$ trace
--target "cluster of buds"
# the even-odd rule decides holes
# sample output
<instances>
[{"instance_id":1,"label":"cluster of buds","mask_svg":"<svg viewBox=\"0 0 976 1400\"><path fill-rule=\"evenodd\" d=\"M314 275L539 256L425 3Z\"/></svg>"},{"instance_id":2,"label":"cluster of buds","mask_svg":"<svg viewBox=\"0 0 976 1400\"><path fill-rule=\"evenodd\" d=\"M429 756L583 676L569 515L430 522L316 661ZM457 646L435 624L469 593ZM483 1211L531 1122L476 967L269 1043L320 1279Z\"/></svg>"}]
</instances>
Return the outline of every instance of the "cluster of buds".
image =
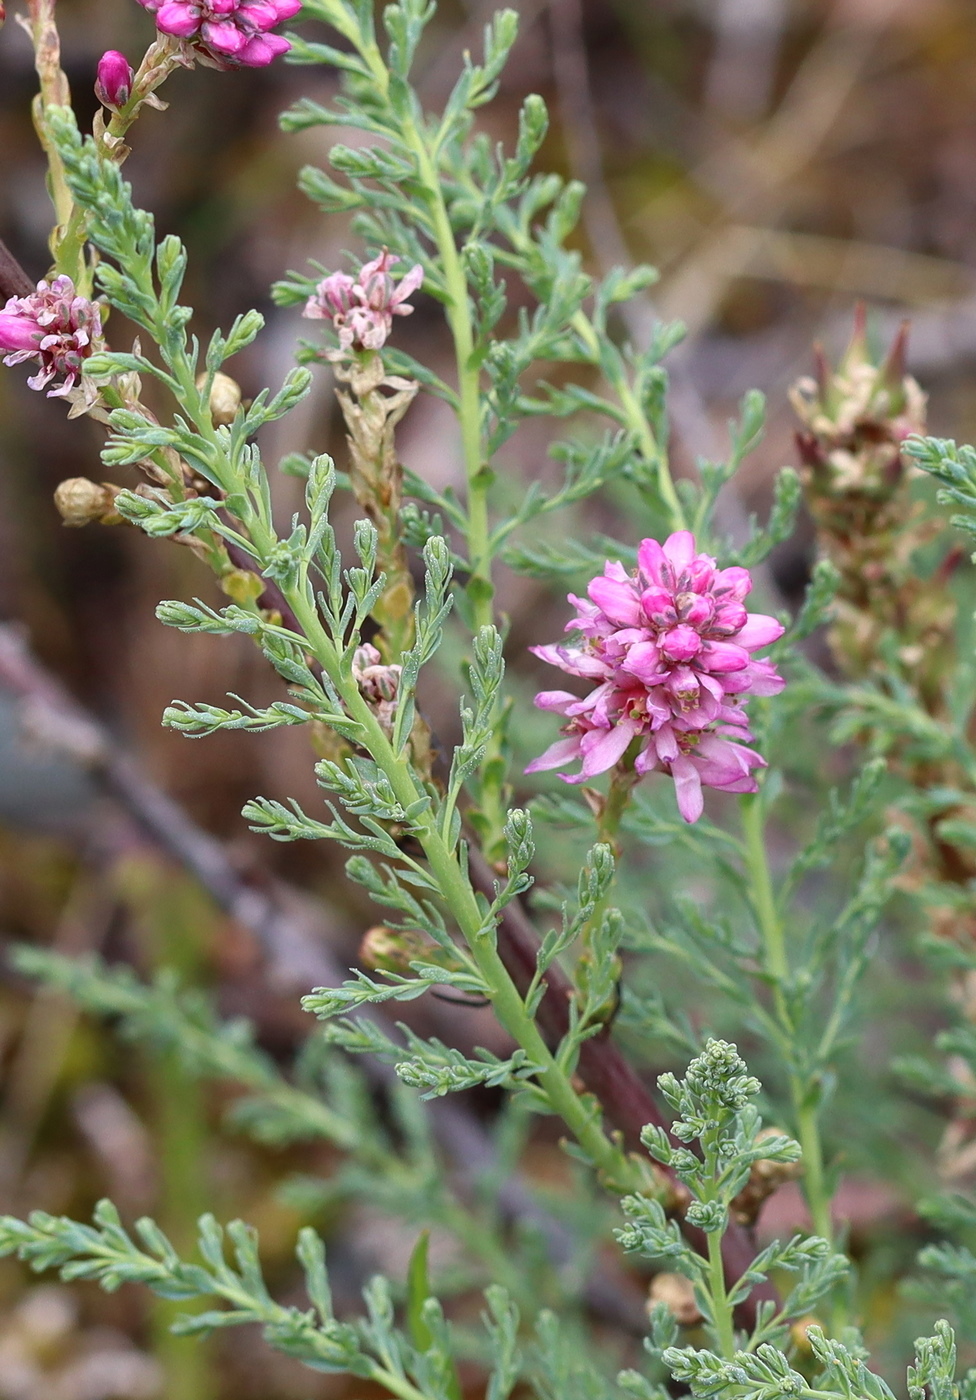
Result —
<instances>
[{"instance_id":1,"label":"cluster of buds","mask_svg":"<svg viewBox=\"0 0 976 1400\"><path fill-rule=\"evenodd\" d=\"M753 585L748 571L740 566L719 570L713 557L697 553L693 534L680 530L661 544L648 538L639 545L637 570L629 575L620 563L608 562L603 574L589 583L587 599L568 595L578 612L565 629L581 634L580 644L533 647L535 654L566 672L596 684L584 699L562 690L539 692L534 704L567 717L562 737L525 771L559 768L580 759L581 772L563 780L577 784L618 765L630 751L634 771L640 776L656 768L669 773L675 784L678 808L686 822L696 821L703 813L703 785L734 793L756 792L755 770L766 762L751 746L745 704L750 697L776 695L785 684L769 660L756 660L751 653L777 640L785 630L774 617L748 613L743 601Z\"/></svg>"},{"instance_id":2,"label":"cluster of buds","mask_svg":"<svg viewBox=\"0 0 976 1400\"><path fill-rule=\"evenodd\" d=\"M290 41L269 31L297 14L302 0L138 0L154 16L158 31L181 41L190 54L217 68L262 67L291 48Z\"/></svg>"},{"instance_id":3,"label":"cluster of buds","mask_svg":"<svg viewBox=\"0 0 976 1400\"><path fill-rule=\"evenodd\" d=\"M376 258L366 263L355 278L344 272L336 272L322 280L306 303L302 314L307 318L331 320L339 339L339 349L325 352L328 358L338 360L347 358L352 351L377 351L383 346L391 333L394 315L408 315L415 309L405 300L422 284L424 273L420 264L414 265L398 283L394 281L390 269L400 259L384 249Z\"/></svg>"},{"instance_id":4,"label":"cluster of buds","mask_svg":"<svg viewBox=\"0 0 976 1400\"><path fill-rule=\"evenodd\" d=\"M901 660L913 672L944 638L953 614L943 587L922 580L912 558L939 526L924 518L924 509L910 491L911 480L921 475L901 450L906 437L925 431L926 396L905 369L907 330L903 326L888 353L878 362L869 354L864 307L858 307L852 341L834 369L818 347L816 377L803 377L791 390L791 400L803 426L797 437L806 502L816 526L819 549L836 565L840 578L835 621L828 640L846 674L865 675L879 662L884 637L898 636Z\"/></svg>"},{"instance_id":5,"label":"cluster of buds","mask_svg":"<svg viewBox=\"0 0 976 1400\"><path fill-rule=\"evenodd\" d=\"M62 275L37 284L36 290L28 295L10 297L0 313L0 350L8 367L32 359L39 363L38 371L26 381L33 390L47 389L49 398L68 396L79 384L84 360L100 345L102 332L99 305L77 293L71 278Z\"/></svg>"}]
</instances>

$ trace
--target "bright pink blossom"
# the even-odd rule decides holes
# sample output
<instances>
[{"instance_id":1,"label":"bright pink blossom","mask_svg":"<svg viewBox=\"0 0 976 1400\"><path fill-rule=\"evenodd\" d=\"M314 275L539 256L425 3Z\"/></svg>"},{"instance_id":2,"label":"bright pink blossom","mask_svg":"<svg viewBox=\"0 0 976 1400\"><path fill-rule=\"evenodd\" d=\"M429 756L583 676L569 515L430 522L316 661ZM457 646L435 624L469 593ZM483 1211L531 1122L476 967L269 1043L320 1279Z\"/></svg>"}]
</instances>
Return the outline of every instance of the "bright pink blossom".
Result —
<instances>
[{"instance_id":1,"label":"bright pink blossom","mask_svg":"<svg viewBox=\"0 0 976 1400\"><path fill-rule=\"evenodd\" d=\"M266 66L277 56L291 49L289 41L268 31L296 14L301 7L301 0L139 0L140 4L154 15L157 27L161 32L183 40L217 67L225 68Z\"/></svg>"},{"instance_id":2,"label":"bright pink blossom","mask_svg":"<svg viewBox=\"0 0 976 1400\"><path fill-rule=\"evenodd\" d=\"M406 298L422 284L424 273L420 265L414 265L398 283L394 282L389 269L401 259L384 249L380 255L362 267L356 279L343 272L333 273L319 283L314 294L309 298L302 314L310 319L331 319L339 336L340 350L346 354L353 349L377 350L386 342L392 330L393 316L410 314L414 308L406 303Z\"/></svg>"},{"instance_id":3,"label":"bright pink blossom","mask_svg":"<svg viewBox=\"0 0 976 1400\"><path fill-rule=\"evenodd\" d=\"M778 694L785 684L770 661L754 659L752 653L778 639L785 629L773 617L748 613L743 602L753 585L748 571L738 566L719 570L713 557L697 553L693 534L680 530L661 544L649 538L640 544L637 570L629 575L619 562L607 562L603 574L589 583L587 599L568 595L578 614L565 629L583 634L578 644L533 647L543 660L596 685L584 699L562 690L541 692L534 700L537 706L566 716L561 738L527 768L527 772L557 768L581 759L581 772L563 780L579 784L615 766L635 740L640 742L634 765L638 775L660 768L674 779L679 810L686 821L695 822L703 811L702 785L737 793L757 791L754 770L766 764L751 744L744 704L752 696Z\"/></svg>"},{"instance_id":4,"label":"bright pink blossom","mask_svg":"<svg viewBox=\"0 0 976 1400\"><path fill-rule=\"evenodd\" d=\"M48 390L48 397L64 396L73 389L80 378L83 360L92 353L101 337L101 321L98 305L77 294L72 279L62 275L50 282L40 281L34 293L24 297L11 297L0 312L0 353L4 352L4 363L9 366L34 358L39 361L40 368L27 382L32 389L40 390L53 383L57 386Z\"/></svg>"},{"instance_id":5,"label":"bright pink blossom","mask_svg":"<svg viewBox=\"0 0 976 1400\"><path fill-rule=\"evenodd\" d=\"M95 94L101 104L109 109L116 109L125 105L130 98L133 76L133 71L125 56L119 51L109 50L104 53L98 63L95 87Z\"/></svg>"}]
</instances>

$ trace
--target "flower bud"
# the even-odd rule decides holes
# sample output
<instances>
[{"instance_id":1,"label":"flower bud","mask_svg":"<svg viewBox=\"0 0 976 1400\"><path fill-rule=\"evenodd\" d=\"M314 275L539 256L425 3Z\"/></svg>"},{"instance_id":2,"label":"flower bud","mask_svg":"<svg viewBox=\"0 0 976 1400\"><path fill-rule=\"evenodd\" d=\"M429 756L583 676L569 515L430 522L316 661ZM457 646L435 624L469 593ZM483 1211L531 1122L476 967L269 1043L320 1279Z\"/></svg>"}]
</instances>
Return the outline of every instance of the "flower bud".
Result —
<instances>
[{"instance_id":1,"label":"flower bud","mask_svg":"<svg viewBox=\"0 0 976 1400\"><path fill-rule=\"evenodd\" d=\"M111 109L117 109L123 106L129 101L133 78L133 71L124 55L120 51L110 50L104 53L98 63L95 87L95 95L104 106Z\"/></svg>"},{"instance_id":2,"label":"flower bud","mask_svg":"<svg viewBox=\"0 0 976 1400\"><path fill-rule=\"evenodd\" d=\"M209 406L214 426L226 426L233 422L242 400L242 390L233 378L221 372L216 372L213 378L209 400ZM202 388L206 382L206 373L197 378L197 389Z\"/></svg>"},{"instance_id":3,"label":"flower bud","mask_svg":"<svg viewBox=\"0 0 976 1400\"><path fill-rule=\"evenodd\" d=\"M417 959L429 962L439 961L438 954L441 950L429 937L420 931L397 931L381 925L368 929L363 938L359 950L359 959L363 966L372 971L384 971L405 974L410 971L410 963Z\"/></svg>"},{"instance_id":4,"label":"flower bud","mask_svg":"<svg viewBox=\"0 0 976 1400\"><path fill-rule=\"evenodd\" d=\"M462 965L459 959L452 957L450 951L442 947L421 930L394 930L382 925L371 927L364 935L359 950L359 960L364 967L371 971L383 971L405 975L410 972L410 964L416 960L453 970L461 970Z\"/></svg>"},{"instance_id":5,"label":"flower bud","mask_svg":"<svg viewBox=\"0 0 976 1400\"><path fill-rule=\"evenodd\" d=\"M121 518L113 507L119 489L108 484L99 484L81 476L61 481L54 494L54 503L66 526L81 527L91 523L114 524L121 523Z\"/></svg>"},{"instance_id":6,"label":"flower bud","mask_svg":"<svg viewBox=\"0 0 976 1400\"><path fill-rule=\"evenodd\" d=\"M693 1326L702 1321L702 1315L698 1307L692 1282L681 1274L663 1272L656 1275L650 1283L648 1298L648 1311L657 1303L664 1303L679 1324L688 1327Z\"/></svg>"}]
</instances>

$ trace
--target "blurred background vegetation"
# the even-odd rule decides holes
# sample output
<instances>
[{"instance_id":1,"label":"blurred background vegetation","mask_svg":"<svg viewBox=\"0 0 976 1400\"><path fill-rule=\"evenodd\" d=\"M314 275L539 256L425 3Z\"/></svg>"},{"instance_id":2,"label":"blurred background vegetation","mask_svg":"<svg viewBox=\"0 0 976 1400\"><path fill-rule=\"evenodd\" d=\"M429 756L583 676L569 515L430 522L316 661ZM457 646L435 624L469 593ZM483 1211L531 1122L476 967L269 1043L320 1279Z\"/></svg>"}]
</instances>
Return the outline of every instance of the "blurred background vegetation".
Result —
<instances>
[{"instance_id":1,"label":"blurred background vegetation","mask_svg":"<svg viewBox=\"0 0 976 1400\"><path fill-rule=\"evenodd\" d=\"M966 440L976 435L976 14L970 0L523 0L521 38L485 125L508 141L524 94L542 92L554 119L542 160L590 185L579 245L594 268L648 260L662 269L653 310L689 327L673 357L673 448L679 472L722 451L726 421L744 390L758 385L769 397L769 430L725 507L731 530L751 509L765 514L774 471L795 459L787 386L809 367L814 339L836 353L847 340L855 300L870 302L879 340L911 317L910 369L930 395L930 430ZM119 528L64 529L50 499L62 478L101 475L98 428L29 391L19 368L0 373L0 622L27 638L39 663L66 685L186 816L223 842L224 875L244 889L298 901L279 881L314 895L299 917L345 967L372 915L343 881L336 852L274 845L244 831L239 808L253 794L317 801L304 732L219 736L197 746L159 728L161 708L173 698L276 697L275 682L244 638L187 637L156 624L152 608L161 597L215 596L215 587L191 553ZM288 1295L294 1232L305 1217L326 1228L336 1269L352 1291L376 1267L401 1274L415 1233L360 1204L308 1207L273 1190L287 1170L329 1175L329 1149L267 1150L218 1131L228 1092L194 1087L172 1059L135 1048L4 970L0 975L0 1208L87 1214L95 1198L110 1193L128 1216L150 1210L181 1240L195 1211L213 1204L260 1227L270 1275ZM308 1028L293 980L269 977L258 945L68 752L76 736L38 705L35 680L17 685L13 632L7 664L0 660L0 940L30 940L129 961L145 974L165 962L211 985L223 1013L250 1015L265 1047L285 1059ZM167 85L168 113L146 112L135 131L127 174L163 232L177 230L190 248L189 288L201 337L253 304L268 316L268 332L235 364L246 395L282 379L303 329L297 315L270 305L270 282L311 257L333 269L355 245L342 218L324 222L294 188L299 167L326 161L327 128L283 137L275 115L303 92L328 101L332 75L278 64L263 72L178 72ZM346 1395L346 1381L307 1373L244 1334L200 1345L166 1338L167 1309L127 1289L114 1296L32 1279L11 1262L0 1268L0 1397L4 1400L251 1400ZM46 273L49 216L41 157L31 129L32 59L12 4L0 40L0 235L35 280ZM153 30L135 0L64 0L59 6L66 68L83 123L94 115L94 67L105 48L121 48L135 64ZM887 1242L896 1222L907 1260L919 1238L907 1184L866 1173L846 1182L846 1211L879 1285L873 1309L883 1321L887 1280L905 1264ZM426 39L419 84L426 104L437 108L493 6L447 0ZM405 464L443 486L461 473L453 426L439 402L420 397L399 433ZM308 401L263 440L269 461L289 451L345 451L329 373L323 366ZM532 578L502 577L501 604L511 618L510 657L560 631L564 605ZM449 376L450 349L434 305L419 297L416 315L398 325L404 347ZM547 474L546 425L533 422L505 452L512 486ZM809 569L810 531L802 522L797 537L774 558L774 581L785 599L797 597ZM493 1044L485 1013L440 1007L438 1034ZM552 1133L539 1132L532 1168L541 1183L568 1179ZM628 535L611 502L578 527ZM428 697L436 730L451 735L455 701ZM607 1330L622 1365L636 1359L629 1329ZM281 512L295 508L300 483L278 480Z\"/></svg>"}]
</instances>

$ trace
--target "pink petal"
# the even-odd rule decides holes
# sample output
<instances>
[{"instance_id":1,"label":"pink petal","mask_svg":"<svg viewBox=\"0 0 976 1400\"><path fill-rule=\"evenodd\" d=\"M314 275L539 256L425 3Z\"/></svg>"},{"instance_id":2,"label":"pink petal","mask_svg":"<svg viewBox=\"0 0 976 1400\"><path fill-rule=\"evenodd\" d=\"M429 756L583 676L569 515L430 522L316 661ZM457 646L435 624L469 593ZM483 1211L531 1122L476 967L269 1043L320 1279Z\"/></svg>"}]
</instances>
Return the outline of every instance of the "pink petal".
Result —
<instances>
[{"instance_id":1,"label":"pink petal","mask_svg":"<svg viewBox=\"0 0 976 1400\"><path fill-rule=\"evenodd\" d=\"M751 658L744 648L728 642L707 641L704 645L697 659L698 665L711 671L720 673L740 670L749 664Z\"/></svg>"},{"instance_id":2,"label":"pink petal","mask_svg":"<svg viewBox=\"0 0 976 1400\"><path fill-rule=\"evenodd\" d=\"M785 680L776 671L773 663L767 660L753 661L748 669L750 680L750 692L758 696L770 696L778 694L782 691L785 685Z\"/></svg>"},{"instance_id":3,"label":"pink petal","mask_svg":"<svg viewBox=\"0 0 976 1400\"><path fill-rule=\"evenodd\" d=\"M671 762L680 756L677 740L673 729L670 724L664 724L655 732L653 740L654 746L660 759L664 761Z\"/></svg>"},{"instance_id":4,"label":"pink petal","mask_svg":"<svg viewBox=\"0 0 976 1400\"><path fill-rule=\"evenodd\" d=\"M218 21L205 21L200 28L201 36L210 48L232 57L240 54L247 42L245 35L234 23L224 20Z\"/></svg>"},{"instance_id":5,"label":"pink petal","mask_svg":"<svg viewBox=\"0 0 976 1400\"><path fill-rule=\"evenodd\" d=\"M536 694L533 704L540 709L566 713L568 706L577 704L578 698L569 692L554 690Z\"/></svg>"},{"instance_id":6,"label":"pink petal","mask_svg":"<svg viewBox=\"0 0 976 1400\"><path fill-rule=\"evenodd\" d=\"M641 542L638 551L638 562L640 570L646 580L652 583L661 584L662 580L661 569L665 561L664 551L658 541L651 539L646 539Z\"/></svg>"},{"instance_id":7,"label":"pink petal","mask_svg":"<svg viewBox=\"0 0 976 1400\"><path fill-rule=\"evenodd\" d=\"M545 661L569 673L584 677L603 680L609 671L606 663L596 656L575 648L562 647L550 644L528 648L531 652Z\"/></svg>"},{"instance_id":8,"label":"pink petal","mask_svg":"<svg viewBox=\"0 0 976 1400\"><path fill-rule=\"evenodd\" d=\"M580 747L583 756L582 777L592 777L611 768L623 755L637 731L637 726L633 721L623 720L610 729L602 731L592 730L583 736Z\"/></svg>"},{"instance_id":9,"label":"pink petal","mask_svg":"<svg viewBox=\"0 0 976 1400\"><path fill-rule=\"evenodd\" d=\"M654 585L644 590L641 596L641 606L647 617L660 626L667 626L674 625L677 620L673 591L661 585Z\"/></svg>"},{"instance_id":10,"label":"pink petal","mask_svg":"<svg viewBox=\"0 0 976 1400\"><path fill-rule=\"evenodd\" d=\"M657 766L658 755L653 742L649 742L637 755L635 761L635 771L642 776L651 771Z\"/></svg>"},{"instance_id":11,"label":"pink petal","mask_svg":"<svg viewBox=\"0 0 976 1400\"><path fill-rule=\"evenodd\" d=\"M548 770L564 766L579 756L580 750L580 739L578 735L558 740L552 745L538 758L534 760L524 769L525 773Z\"/></svg>"},{"instance_id":12,"label":"pink petal","mask_svg":"<svg viewBox=\"0 0 976 1400\"><path fill-rule=\"evenodd\" d=\"M201 26L201 15L196 8L176 0L163 4L156 12L156 24L158 29L175 37L189 37L197 33Z\"/></svg>"},{"instance_id":13,"label":"pink petal","mask_svg":"<svg viewBox=\"0 0 976 1400\"><path fill-rule=\"evenodd\" d=\"M728 591L735 598L740 601L746 597L752 588L752 579L748 570L739 566L733 566L717 572L714 585L716 591Z\"/></svg>"},{"instance_id":14,"label":"pink petal","mask_svg":"<svg viewBox=\"0 0 976 1400\"><path fill-rule=\"evenodd\" d=\"M416 264L408 271L399 283L391 299L392 304L397 308L400 314L405 313L409 308L399 306L406 298L421 286L424 278L424 270L421 264Z\"/></svg>"},{"instance_id":15,"label":"pink petal","mask_svg":"<svg viewBox=\"0 0 976 1400\"><path fill-rule=\"evenodd\" d=\"M591 581L587 590L590 597L603 611L610 620L620 626L637 626L641 620L641 609L633 584L629 581L619 582L603 575Z\"/></svg>"},{"instance_id":16,"label":"pink petal","mask_svg":"<svg viewBox=\"0 0 976 1400\"><path fill-rule=\"evenodd\" d=\"M751 614L735 636L735 643L751 651L776 641L786 630L774 617L758 614Z\"/></svg>"},{"instance_id":17,"label":"pink petal","mask_svg":"<svg viewBox=\"0 0 976 1400\"><path fill-rule=\"evenodd\" d=\"M246 0L243 4L235 7L240 21L244 21L247 28L253 27L262 33L274 27L280 20L276 7L272 0Z\"/></svg>"},{"instance_id":18,"label":"pink petal","mask_svg":"<svg viewBox=\"0 0 976 1400\"><path fill-rule=\"evenodd\" d=\"M681 618L682 622L696 628L700 628L711 622L715 614L715 606L711 597L707 595L696 595L686 606L682 603Z\"/></svg>"},{"instance_id":19,"label":"pink petal","mask_svg":"<svg viewBox=\"0 0 976 1400\"><path fill-rule=\"evenodd\" d=\"M23 351L32 352L38 350L42 338L36 321L32 318L15 314L0 314L0 351Z\"/></svg>"},{"instance_id":20,"label":"pink petal","mask_svg":"<svg viewBox=\"0 0 976 1400\"><path fill-rule=\"evenodd\" d=\"M682 624L670 629L661 636L660 645L662 653L671 660L682 662L695 657L702 648L702 638L693 627Z\"/></svg>"},{"instance_id":21,"label":"pink petal","mask_svg":"<svg viewBox=\"0 0 976 1400\"><path fill-rule=\"evenodd\" d=\"M628 648L623 664L623 669L646 685L655 684L664 679L665 673L661 671L661 659L659 650L652 642L642 641Z\"/></svg>"},{"instance_id":22,"label":"pink petal","mask_svg":"<svg viewBox=\"0 0 976 1400\"><path fill-rule=\"evenodd\" d=\"M701 817L704 804L700 778L696 768L689 758L683 756L674 760L669 767L675 784L677 803L681 815L686 822L691 823L696 821Z\"/></svg>"},{"instance_id":23,"label":"pink petal","mask_svg":"<svg viewBox=\"0 0 976 1400\"><path fill-rule=\"evenodd\" d=\"M690 531L679 531L670 535L663 545L663 553L678 573L689 565L696 555L696 548L694 536Z\"/></svg>"}]
</instances>

